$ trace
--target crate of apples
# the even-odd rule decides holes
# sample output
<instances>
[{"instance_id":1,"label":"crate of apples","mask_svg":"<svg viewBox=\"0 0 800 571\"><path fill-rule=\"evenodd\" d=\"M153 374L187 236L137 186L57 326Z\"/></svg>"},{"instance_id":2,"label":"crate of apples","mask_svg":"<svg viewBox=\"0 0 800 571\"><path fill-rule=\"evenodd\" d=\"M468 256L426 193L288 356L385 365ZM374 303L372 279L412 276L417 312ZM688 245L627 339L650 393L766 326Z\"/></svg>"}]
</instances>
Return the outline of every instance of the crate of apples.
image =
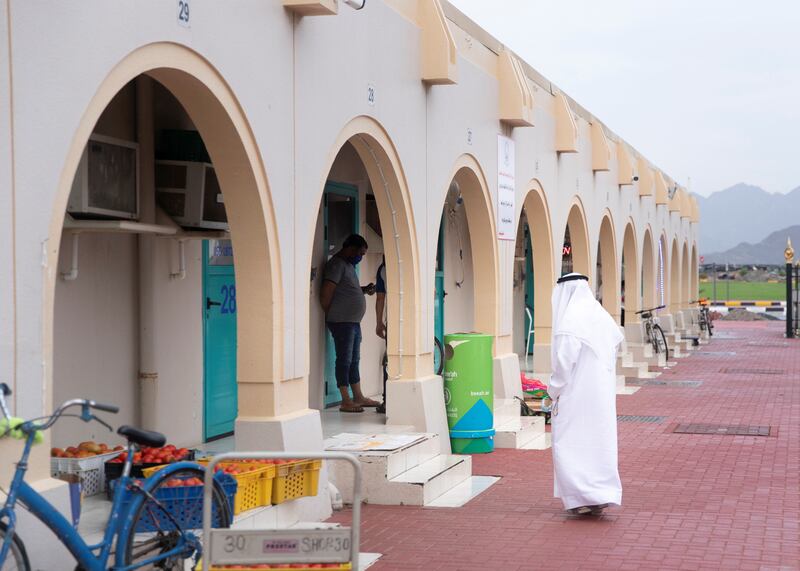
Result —
<instances>
[{"instance_id":1,"label":"crate of apples","mask_svg":"<svg viewBox=\"0 0 800 571\"><path fill-rule=\"evenodd\" d=\"M51 449L51 457L56 458L88 458L100 455L123 451L125 449L121 446L117 446L113 448L104 443L96 443L92 441L85 441L76 446L70 446L64 449L55 447Z\"/></svg>"},{"instance_id":2,"label":"crate of apples","mask_svg":"<svg viewBox=\"0 0 800 571\"><path fill-rule=\"evenodd\" d=\"M134 467L141 465L162 465L184 460L191 460L193 456L192 452L186 448L179 448L172 444L168 444L161 448L143 447L134 454L133 461ZM127 452L124 452L119 456L110 461L110 463L124 463L127 458Z\"/></svg>"},{"instance_id":3,"label":"crate of apples","mask_svg":"<svg viewBox=\"0 0 800 571\"><path fill-rule=\"evenodd\" d=\"M195 451L185 448L180 448L170 443L161 448L143 447L133 455L133 463L131 471L131 477L145 477L143 470L179 461L193 460ZM123 452L116 457L105 462L105 476L107 481L115 480L121 476L125 462L128 456L128 452Z\"/></svg>"}]
</instances>

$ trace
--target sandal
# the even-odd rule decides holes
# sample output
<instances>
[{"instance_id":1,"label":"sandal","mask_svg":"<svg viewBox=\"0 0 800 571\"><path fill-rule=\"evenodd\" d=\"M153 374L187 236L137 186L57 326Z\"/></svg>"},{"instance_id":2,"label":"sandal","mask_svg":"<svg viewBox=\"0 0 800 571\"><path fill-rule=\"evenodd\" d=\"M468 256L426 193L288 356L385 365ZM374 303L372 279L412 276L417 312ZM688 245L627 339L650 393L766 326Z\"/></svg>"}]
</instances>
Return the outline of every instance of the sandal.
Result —
<instances>
[{"instance_id":1,"label":"sandal","mask_svg":"<svg viewBox=\"0 0 800 571\"><path fill-rule=\"evenodd\" d=\"M339 412L352 413L363 413L364 409L362 406L355 404L351 405L346 405L340 406Z\"/></svg>"},{"instance_id":2,"label":"sandal","mask_svg":"<svg viewBox=\"0 0 800 571\"><path fill-rule=\"evenodd\" d=\"M592 512L592 508L591 508L587 506L583 506L581 507L575 508L568 510L572 513L576 515L588 515Z\"/></svg>"},{"instance_id":3,"label":"sandal","mask_svg":"<svg viewBox=\"0 0 800 571\"><path fill-rule=\"evenodd\" d=\"M357 406L369 408L376 408L382 405L377 401L370 399L366 399L362 401L354 401Z\"/></svg>"},{"instance_id":4,"label":"sandal","mask_svg":"<svg viewBox=\"0 0 800 571\"><path fill-rule=\"evenodd\" d=\"M592 515L602 515L604 509L608 508L610 504L604 504L592 506L588 506L591 510Z\"/></svg>"}]
</instances>

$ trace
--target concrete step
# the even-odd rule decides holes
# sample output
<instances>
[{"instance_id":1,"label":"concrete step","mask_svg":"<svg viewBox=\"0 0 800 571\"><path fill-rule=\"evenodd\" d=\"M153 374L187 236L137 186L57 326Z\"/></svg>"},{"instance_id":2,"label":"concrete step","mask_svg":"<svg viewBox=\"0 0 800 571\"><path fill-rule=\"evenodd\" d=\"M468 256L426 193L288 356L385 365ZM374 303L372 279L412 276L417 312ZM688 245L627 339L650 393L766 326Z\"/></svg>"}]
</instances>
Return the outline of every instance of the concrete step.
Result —
<instances>
[{"instance_id":1,"label":"concrete step","mask_svg":"<svg viewBox=\"0 0 800 571\"><path fill-rule=\"evenodd\" d=\"M631 366L634 362L633 355L629 351L624 353L619 353L617 357L617 362L618 366Z\"/></svg>"},{"instance_id":2,"label":"concrete step","mask_svg":"<svg viewBox=\"0 0 800 571\"><path fill-rule=\"evenodd\" d=\"M617 374L622 375L627 378L646 378L643 376L649 373L647 363L633 363L632 365L626 366L618 364L617 367Z\"/></svg>"},{"instance_id":3,"label":"concrete step","mask_svg":"<svg viewBox=\"0 0 800 571\"><path fill-rule=\"evenodd\" d=\"M547 432L542 434L529 442L522 447L523 450L544 450L549 449L552 445L552 438L551 433Z\"/></svg>"},{"instance_id":4,"label":"concrete step","mask_svg":"<svg viewBox=\"0 0 800 571\"><path fill-rule=\"evenodd\" d=\"M545 432L545 418L541 416L535 416L523 417L517 416L517 418L496 428L494 443L495 448L503 448L518 449L523 448L525 444L538 437Z\"/></svg>"},{"instance_id":5,"label":"concrete step","mask_svg":"<svg viewBox=\"0 0 800 571\"><path fill-rule=\"evenodd\" d=\"M422 506L428 504L470 477L472 473L471 456L445 455L439 455L433 459L419 465L388 481L388 485L382 489L383 494L374 494L376 501L371 502L383 505L411 505Z\"/></svg>"},{"instance_id":6,"label":"concrete step","mask_svg":"<svg viewBox=\"0 0 800 571\"><path fill-rule=\"evenodd\" d=\"M502 426L519 419L520 415L520 404L518 400L512 398L510 399L503 399L494 397L494 425L495 429Z\"/></svg>"},{"instance_id":7,"label":"concrete step","mask_svg":"<svg viewBox=\"0 0 800 571\"><path fill-rule=\"evenodd\" d=\"M471 476L426 505L426 507L449 508L461 507L497 482L501 478L492 476Z\"/></svg>"},{"instance_id":8,"label":"concrete step","mask_svg":"<svg viewBox=\"0 0 800 571\"><path fill-rule=\"evenodd\" d=\"M371 451L351 451L360 461L363 478L362 495L366 503L385 505L413 505L422 506L440 496L471 476L471 456L441 455L438 434L417 433L407 435L418 439L395 450ZM352 503L352 486L353 471L350 465L330 462L328 466L331 481L339 490L345 503ZM326 440L326 448L335 448L335 438ZM374 435L376 441L382 435Z\"/></svg>"},{"instance_id":9,"label":"concrete step","mask_svg":"<svg viewBox=\"0 0 800 571\"><path fill-rule=\"evenodd\" d=\"M664 367L666 364L666 356L662 353L655 353L651 344L637 343L636 344L628 343L635 361L647 364L649 368L653 366L660 367Z\"/></svg>"}]
</instances>

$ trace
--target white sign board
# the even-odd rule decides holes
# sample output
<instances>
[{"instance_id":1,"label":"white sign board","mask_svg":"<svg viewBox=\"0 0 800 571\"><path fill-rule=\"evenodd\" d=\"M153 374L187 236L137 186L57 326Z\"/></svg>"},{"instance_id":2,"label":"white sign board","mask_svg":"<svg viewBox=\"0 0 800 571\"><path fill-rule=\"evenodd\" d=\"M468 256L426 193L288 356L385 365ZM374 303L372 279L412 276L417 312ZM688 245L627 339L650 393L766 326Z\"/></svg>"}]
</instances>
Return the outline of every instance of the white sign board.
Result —
<instances>
[{"instance_id":1,"label":"white sign board","mask_svg":"<svg viewBox=\"0 0 800 571\"><path fill-rule=\"evenodd\" d=\"M497 234L499 240L516 240L515 215L515 145L513 140L502 135L498 135L498 184L497 207Z\"/></svg>"},{"instance_id":2,"label":"white sign board","mask_svg":"<svg viewBox=\"0 0 800 571\"><path fill-rule=\"evenodd\" d=\"M211 529L211 541L209 558L212 564L241 565L280 563L290 564L299 562L310 563L321 563L346 562L350 560L351 550L351 529L346 527L326 529L243 530L223 529Z\"/></svg>"}]
</instances>

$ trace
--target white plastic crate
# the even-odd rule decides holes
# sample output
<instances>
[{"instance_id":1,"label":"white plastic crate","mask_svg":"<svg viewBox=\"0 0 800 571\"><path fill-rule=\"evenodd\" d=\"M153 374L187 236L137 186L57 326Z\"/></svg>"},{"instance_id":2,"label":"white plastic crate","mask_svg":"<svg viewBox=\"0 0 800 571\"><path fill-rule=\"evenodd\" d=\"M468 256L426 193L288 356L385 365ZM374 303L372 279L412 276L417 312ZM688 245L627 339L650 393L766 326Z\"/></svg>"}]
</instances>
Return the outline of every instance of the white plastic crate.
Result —
<instances>
[{"instance_id":1,"label":"white plastic crate","mask_svg":"<svg viewBox=\"0 0 800 571\"><path fill-rule=\"evenodd\" d=\"M79 476L81 483L83 495L88 496L94 495L105 491L106 484L105 479L104 466L105 462L117 456L123 452L120 451L115 451L84 458L67 458L51 457L51 476L57 477L63 474L73 474Z\"/></svg>"}]
</instances>

